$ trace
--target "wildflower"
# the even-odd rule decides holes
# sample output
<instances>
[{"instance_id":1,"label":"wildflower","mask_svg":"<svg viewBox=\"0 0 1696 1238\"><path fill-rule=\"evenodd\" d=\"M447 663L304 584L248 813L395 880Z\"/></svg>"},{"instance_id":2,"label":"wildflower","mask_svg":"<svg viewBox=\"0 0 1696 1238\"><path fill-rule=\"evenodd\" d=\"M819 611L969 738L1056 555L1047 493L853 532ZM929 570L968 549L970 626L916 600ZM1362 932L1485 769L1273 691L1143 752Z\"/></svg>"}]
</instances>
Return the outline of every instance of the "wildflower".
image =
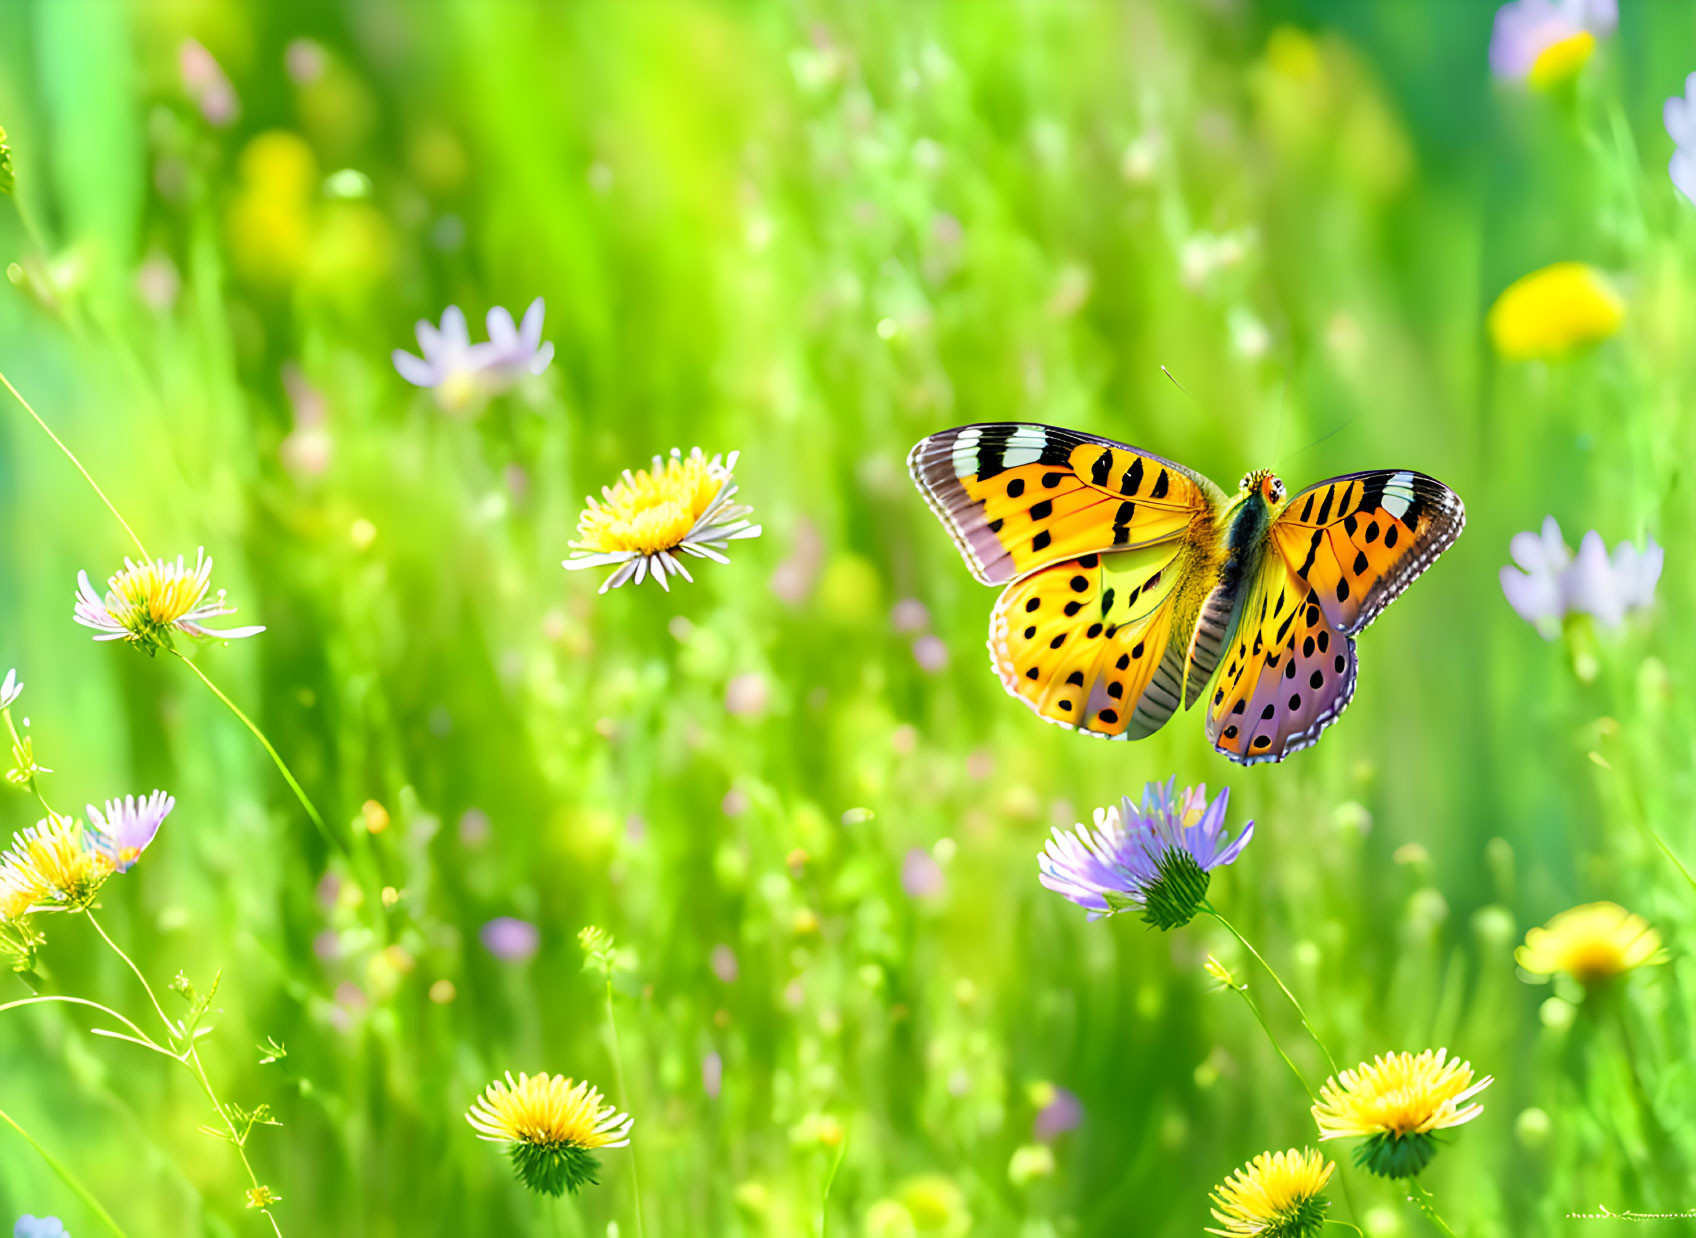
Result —
<instances>
[{"instance_id":1,"label":"wildflower","mask_svg":"<svg viewBox=\"0 0 1696 1238\"><path fill-rule=\"evenodd\" d=\"M509 1070L504 1082L494 1081L469 1109L467 1119L483 1140L508 1144L515 1173L530 1190L553 1196L597 1183L598 1161L592 1149L627 1146L633 1119L609 1104L603 1106L600 1092L588 1084L544 1073L533 1077L520 1073L516 1082Z\"/></svg>"},{"instance_id":2,"label":"wildflower","mask_svg":"<svg viewBox=\"0 0 1696 1238\"><path fill-rule=\"evenodd\" d=\"M538 297L528 307L520 323L515 327L511 313L499 305L490 309L485 320L490 342L481 346L484 372L496 377L514 380L525 375L540 375L549 367L554 355L554 344L541 340L545 307L543 298Z\"/></svg>"},{"instance_id":3,"label":"wildflower","mask_svg":"<svg viewBox=\"0 0 1696 1238\"><path fill-rule=\"evenodd\" d=\"M0 879L34 894L34 903L52 902L77 910L87 907L102 884L114 872L111 860L89 845L83 826L72 818L54 814L14 836L13 846L0 857Z\"/></svg>"},{"instance_id":4,"label":"wildflower","mask_svg":"<svg viewBox=\"0 0 1696 1238\"><path fill-rule=\"evenodd\" d=\"M12 1238L70 1238L68 1232L59 1218L51 1216L38 1218L31 1214L25 1214L16 1221Z\"/></svg>"},{"instance_id":5,"label":"wildflower","mask_svg":"<svg viewBox=\"0 0 1696 1238\"><path fill-rule=\"evenodd\" d=\"M267 1210L283 1198L267 1185L258 1185L247 1189L246 1194L246 1206L250 1209Z\"/></svg>"},{"instance_id":6,"label":"wildflower","mask_svg":"<svg viewBox=\"0 0 1696 1238\"><path fill-rule=\"evenodd\" d=\"M48 895L34 871L12 866L0 860L0 925L8 925L21 920L40 902Z\"/></svg>"},{"instance_id":7,"label":"wildflower","mask_svg":"<svg viewBox=\"0 0 1696 1238\"><path fill-rule=\"evenodd\" d=\"M1033 1121L1032 1134L1035 1139L1048 1142L1080 1126L1084 1117L1084 1110L1080 1099L1073 1091L1046 1081L1031 1086L1030 1095L1038 1110Z\"/></svg>"},{"instance_id":8,"label":"wildflower","mask_svg":"<svg viewBox=\"0 0 1696 1238\"><path fill-rule=\"evenodd\" d=\"M1291 1149L1277 1153L1263 1152L1225 1179L1211 1194L1212 1214L1225 1228L1209 1229L1205 1232L1231 1238L1306 1238L1321 1232L1328 1201L1319 1196L1336 1168L1317 1151Z\"/></svg>"},{"instance_id":9,"label":"wildflower","mask_svg":"<svg viewBox=\"0 0 1696 1238\"><path fill-rule=\"evenodd\" d=\"M1643 965L1666 961L1659 934L1641 917L1616 904L1604 901L1578 906L1557 914L1544 926L1531 928L1514 956L1522 970L1542 977L1565 972L1590 989Z\"/></svg>"},{"instance_id":10,"label":"wildflower","mask_svg":"<svg viewBox=\"0 0 1696 1238\"><path fill-rule=\"evenodd\" d=\"M1213 955L1209 954L1206 958L1204 964L1204 970L1209 977L1226 989L1234 990L1241 987L1230 970Z\"/></svg>"},{"instance_id":11,"label":"wildflower","mask_svg":"<svg viewBox=\"0 0 1696 1238\"><path fill-rule=\"evenodd\" d=\"M1053 1150L1048 1144L1025 1144L1015 1149L1009 1162L1008 1175L1010 1182L1017 1187L1025 1187L1038 1180L1052 1177L1056 1169L1056 1162Z\"/></svg>"},{"instance_id":12,"label":"wildflower","mask_svg":"<svg viewBox=\"0 0 1696 1238\"><path fill-rule=\"evenodd\" d=\"M1546 516L1540 533L1521 532L1510 541L1510 551L1518 567L1504 566L1499 573L1504 595L1519 615L1551 640L1568 614L1589 614L1605 627L1617 627L1629 614L1651 606L1664 562L1664 550L1649 537L1643 549L1622 541L1610 555L1600 534L1593 530L1584 535L1576 558L1564 542L1557 520Z\"/></svg>"},{"instance_id":13,"label":"wildflower","mask_svg":"<svg viewBox=\"0 0 1696 1238\"><path fill-rule=\"evenodd\" d=\"M1475 1082L1470 1062L1446 1058L1445 1048L1434 1051L1382 1055L1351 1070L1344 1070L1321 1086L1319 1102L1311 1108L1322 1140L1361 1136L1367 1140L1355 1149L1355 1163L1382 1177L1410 1177L1422 1171L1436 1153L1432 1132L1464 1124L1481 1114L1481 1105L1465 1103L1493 1081L1489 1076Z\"/></svg>"},{"instance_id":14,"label":"wildflower","mask_svg":"<svg viewBox=\"0 0 1696 1238\"><path fill-rule=\"evenodd\" d=\"M1501 293L1487 315L1487 327L1499 355L1508 360L1549 359L1566 355L1585 345L1611 337L1618 332L1625 318L1625 302L1596 268L1577 262L1559 262L1522 276Z\"/></svg>"},{"instance_id":15,"label":"wildflower","mask_svg":"<svg viewBox=\"0 0 1696 1238\"><path fill-rule=\"evenodd\" d=\"M91 804L86 806L90 829L89 844L109 862L118 875L127 872L156 836L163 821L174 807L174 797L156 789L144 800L128 795L121 801L114 799L106 801L104 813Z\"/></svg>"},{"instance_id":16,"label":"wildflower","mask_svg":"<svg viewBox=\"0 0 1696 1238\"><path fill-rule=\"evenodd\" d=\"M574 554L562 564L569 570L617 565L617 570L600 586L602 594L633 579L639 584L649 573L668 590L668 573L693 581L679 557L680 552L722 563L729 562L722 552L729 541L760 536L761 527L746 520L752 508L730 503L738 488L732 477L739 453L707 459L697 446L687 458L674 448L669 459L655 456L650 470L624 471L622 481L602 490L604 502L590 497L577 525L579 540L571 543Z\"/></svg>"},{"instance_id":17,"label":"wildflower","mask_svg":"<svg viewBox=\"0 0 1696 1238\"><path fill-rule=\"evenodd\" d=\"M0 709L6 709L16 702L20 695L24 685L16 679L17 673L14 667L8 671L3 683L0 683Z\"/></svg>"},{"instance_id":18,"label":"wildflower","mask_svg":"<svg viewBox=\"0 0 1696 1238\"><path fill-rule=\"evenodd\" d=\"M200 548L195 568L188 569L181 555L174 564L164 559L136 564L126 557L124 570L110 577L104 601L94 590L85 572L78 571L79 586L74 613L76 622L96 630L95 641L124 640L137 644L152 654L161 648L171 648L173 633L224 639L243 638L265 632L263 625L216 630L204 626L206 620L235 613L236 608L227 604L224 589L207 598L212 562Z\"/></svg>"},{"instance_id":19,"label":"wildflower","mask_svg":"<svg viewBox=\"0 0 1696 1238\"><path fill-rule=\"evenodd\" d=\"M1613 33L1618 21L1616 0L1515 0L1497 10L1490 46L1491 67L1498 77L1523 80L1542 90L1573 78L1593 54L1599 37Z\"/></svg>"},{"instance_id":20,"label":"wildflower","mask_svg":"<svg viewBox=\"0 0 1696 1238\"><path fill-rule=\"evenodd\" d=\"M457 305L450 305L443 312L439 328L426 320L417 321L415 332L422 357L397 349L391 353L392 361L399 375L414 386L435 389L443 406L451 411L460 411L472 405L479 395L478 378L487 351L471 344L464 314Z\"/></svg>"},{"instance_id":21,"label":"wildflower","mask_svg":"<svg viewBox=\"0 0 1696 1238\"><path fill-rule=\"evenodd\" d=\"M1675 187L1690 201L1696 202L1696 72L1686 78L1684 95L1667 98L1662 111L1665 129L1676 145L1669 166L1669 175Z\"/></svg>"},{"instance_id":22,"label":"wildflower","mask_svg":"<svg viewBox=\"0 0 1696 1238\"><path fill-rule=\"evenodd\" d=\"M232 85L220 64L204 46L190 37L179 45L179 67L186 90L209 123L221 127L229 125L237 117L239 106Z\"/></svg>"},{"instance_id":23,"label":"wildflower","mask_svg":"<svg viewBox=\"0 0 1696 1238\"><path fill-rule=\"evenodd\" d=\"M1138 906L1147 922L1167 930L1188 923L1203 903L1213 869L1235 862L1253 835L1253 821L1247 823L1234 841L1226 838L1223 825L1230 792L1225 788L1209 805L1205 785L1189 789L1175 800L1175 777L1163 786L1150 782L1145 788L1140 809L1126 796L1119 805L1096 809L1093 832L1080 824L1070 835L1055 828L1043 854L1039 856L1040 883L1090 911L1090 920Z\"/></svg>"},{"instance_id":24,"label":"wildflower","mask_svg":"<svg viewBox=\"0 0 1696 1238\"><path fill-rule=\"evenodd\" d=\"M535 954L539 946L539 931L534 924L512 917L496 917L484 925L480 934L483 945L493 954L504 961L521 962L527 960Z\"/></svg>"},{"instance_id":25,"label":"wildflower","mask_svg":"<svg viewBox=\"0 0 1696 1238\"><path fill-rule=\"evenodd\" d=\"M915 899L930 899L940 897L946 890L946 877L939 863L927 849L916 847L909 850L904 857L901 872L901 884L908 897Z\"/></svg>"}]
</instances>

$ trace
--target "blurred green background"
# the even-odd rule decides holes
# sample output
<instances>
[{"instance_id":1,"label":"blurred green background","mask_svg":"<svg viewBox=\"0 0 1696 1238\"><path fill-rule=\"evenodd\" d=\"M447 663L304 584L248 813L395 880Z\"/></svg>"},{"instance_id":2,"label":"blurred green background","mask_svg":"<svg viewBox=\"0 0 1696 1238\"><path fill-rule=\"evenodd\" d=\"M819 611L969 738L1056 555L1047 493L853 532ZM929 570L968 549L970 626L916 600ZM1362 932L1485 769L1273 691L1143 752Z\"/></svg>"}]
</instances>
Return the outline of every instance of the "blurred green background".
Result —
<instances>
[{"instance_id":1,"label":"blurred green background","mask_svg":"<svg viewBox=\"0 0 1696 1238\"><path fill-rule=\"evenodd\" d=\"M1696 222L1667 179L1660 104L1696 65L1696 17L1683 5L1633 7L1574 84L1540 95L1489 80L1490 5L1406 3L464 3L0 2L0 100L22 212L0 201L0 367L63 436L157 555L208 550L255 638L197 658L266 730L358 860L330 853L255 742L177 662L93 642L69 617L77 569L103 580L133 548L109 513L15 402L0 404L0 669L17 664L49 796L67 805L163 786L179 803L144 863L104 892L104 921L155 981L223 974L206 1062L226 1098L276 1112L250 1147L285 1234L634 1234L633 1164L652 1235L1194 1235L1207 1223L1206 1191L1254 1153L1313 1141L1306 1099L1243 1007L1201 972L1207 952L1233 962L1308 1075L1323 1064L1267 981L1215 926L1156 935L1128 916L1095 924L1035 881L1043 835L1156 778L1232 786L1232 819L1258 831L1214 898L1283 973L1342 1060L1443 1044L1497 1080L1425 1179L1460 1234L1580 1233L1570 1210L1695 1208L1692 891L1641 828L1696 858L1692 819ZM1416 467L1450 483L1469 507L1463 539L1365 637L1356 703L1312 752L1246 772L1211 753L1195 712L1139 745L1097 744L1044 725L1002 694L982 650L990 605L904 475L910 444L945 425L1013 418L1058 423L1149 447L1224 483L1270 464L1294 487L1362 467ZM239 1166L189 1077L49 1006L0 1017L0 1104L96 1192L131 1235L259 1234ZM743 451L737 477L766 532L668 594L561 571L582 496L660 450ZM1511 535L1554 513L1567 529L1669 547L1656 615L1596 644L1593 679L1511 612L1496 581ZM635 1116L634 1141L577 1202L544 1209L460 1115L507 1068L590 1078ZM451 302L471 317L545 296L554 366L473 417L447 415L388 359ZM1511 946L1555 910L1611 897L1654 921L1672 950L1608 1012L1516 978ZM1512 279L1563 258L1595 262L1628 298L1621 335L1575 357L1512 365L1492 358L1482 317ZM145 997L81 921L51 923L44 980L137 1014ZM14 1133L0 1128L0 1218L56 1212L78 1238L106 1232ZM1435 1232L1387 1186L1350 1169L1332 1213L1382 1238ZM616 1088L602 993L575 938L590 923L617 938L616 1010L629 1093ZM499 960L478 939L497 915L540 927L533 959ZM32 823L32 802L8 788L0 825Z\"/></svg>"}]
</instances>

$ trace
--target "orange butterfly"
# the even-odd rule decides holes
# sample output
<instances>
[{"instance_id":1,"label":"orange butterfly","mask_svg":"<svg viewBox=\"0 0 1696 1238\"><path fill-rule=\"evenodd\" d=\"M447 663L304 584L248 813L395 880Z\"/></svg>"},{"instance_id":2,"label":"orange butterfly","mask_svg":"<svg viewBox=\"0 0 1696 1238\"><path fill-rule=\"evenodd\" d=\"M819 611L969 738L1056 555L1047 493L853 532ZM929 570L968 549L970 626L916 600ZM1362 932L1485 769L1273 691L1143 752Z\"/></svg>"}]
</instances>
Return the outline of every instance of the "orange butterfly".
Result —
<instances>
[{"instance_id":1,"label":"orange butterfly","mask_svg":"<svg viewBox=\"0 0 1696 1238\"><path fill-rule=\"evenodd\" d=\"M1049 721L1108 739L1139 739L1158 731L1180 704L1192 706L1225 662L1207 714L1207 735L1219 752L1242 764L1275 762L1312 745L1352 700L1356 676L1355 637L1456 539L1464 524L1464 507L1453 491L1429 476L1407 470L1368 471L1332 478L1287 499L1283 482L1266 469L1248 473L1232 498L1204 476L1167 459L1096 436L1036 424L994 423L950 429L923 439L908 457L911 474L980 582L1006 586L993 609L988 649L1005 688Z\"/></svg>"}]
</instances>

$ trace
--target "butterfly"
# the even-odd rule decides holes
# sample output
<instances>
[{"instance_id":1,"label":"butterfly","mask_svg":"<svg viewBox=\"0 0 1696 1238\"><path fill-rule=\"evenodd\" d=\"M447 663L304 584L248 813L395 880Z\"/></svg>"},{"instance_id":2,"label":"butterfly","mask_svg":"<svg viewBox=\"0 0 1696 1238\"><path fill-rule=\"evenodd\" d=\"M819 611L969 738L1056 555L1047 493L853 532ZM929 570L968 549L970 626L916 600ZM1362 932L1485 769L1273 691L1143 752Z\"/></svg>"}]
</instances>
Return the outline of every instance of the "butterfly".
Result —
<instances>
[{"instance_id":1,"label":"butterfly","mask_svg":"<svg viewBox=\"0 0 1696 1238\"><path fill-rule=\"evenodd\" d=\"M991 423L944 430L917 443L908 459L911 476L980 582L1005 587L993 609L988 643L994 666L1006 690L1049 721L1106 739L1141 739L1159 730L1182 703L1187 710L1209 690L1205 732L1219 753L1243 765L1277 761L1314 744L1354 697L1357 667L1355 637L1457 538L1465 524L1462 500L1436 479L1410 470L1376 470L1336 476L1291 496L1270 469L1247 473L1232 497L1199 473L1149 452L1081 432L1027 423Z\"/></svg>"}]
</instances>

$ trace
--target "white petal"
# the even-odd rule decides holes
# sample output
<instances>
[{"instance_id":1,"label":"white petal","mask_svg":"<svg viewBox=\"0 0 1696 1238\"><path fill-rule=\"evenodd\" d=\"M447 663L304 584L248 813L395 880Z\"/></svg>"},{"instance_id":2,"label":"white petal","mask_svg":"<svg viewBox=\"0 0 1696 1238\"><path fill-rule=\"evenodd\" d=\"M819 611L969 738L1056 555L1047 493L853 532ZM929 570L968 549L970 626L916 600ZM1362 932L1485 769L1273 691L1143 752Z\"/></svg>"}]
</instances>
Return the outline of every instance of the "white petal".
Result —
<instances>
[{"instance_id":1,"label":"white petal","mask_svg":"<svg viewBox=\"0 0 1696 1238\"><path fill-rule=\"evenodd\" d=\"M396 370L403 379L412 385L425 388L434 387L440 380L440 374L430 363L410 353L398 349L391 352L392 360Z\"/></svg>"}]
</instances>

